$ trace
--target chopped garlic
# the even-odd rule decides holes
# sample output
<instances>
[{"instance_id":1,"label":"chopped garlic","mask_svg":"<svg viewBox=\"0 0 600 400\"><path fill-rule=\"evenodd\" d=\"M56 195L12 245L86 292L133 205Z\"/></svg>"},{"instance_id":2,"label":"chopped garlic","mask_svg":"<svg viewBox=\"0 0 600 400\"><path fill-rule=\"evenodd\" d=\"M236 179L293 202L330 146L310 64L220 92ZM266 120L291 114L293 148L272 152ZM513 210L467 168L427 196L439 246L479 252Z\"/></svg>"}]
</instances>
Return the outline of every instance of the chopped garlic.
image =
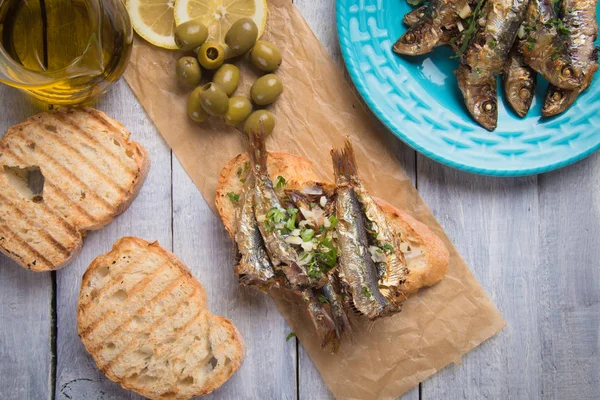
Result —
<instances>
[{"instance_id":1,"label":"chopped garlic","mask_svg":"<svg viewBox=\"0 0 600 400\"><path fill-rule=\"evenodd\" d=\"M304 227L309 224L309 221L307 220L303 220L299 223L299 227L302 227L300 228Z\"/></svg>"},{"instance_id":2,"label":"chopped garlic","mask_svg":"<svg viewBox=\"0 0 600 400\"><path fill-rule=\"evenodd\" d=\"M303 238L301 238L297 236L289 236L284 239L285 241L286 242L290 244L301 245L304 243L302 239Z\"/></svg>"},{"instance_id":3,"label":"chopped garlic","mask_svg":"<svg viewBox=\"0 0 600 400\"><path fill-rule=\"evenodd\" d=\"M459 11L459 16L463 19L465 19L470 16L471 12L471 9L469 5L468 4L464 4L466 5Z\"/></svg>"},{"instance_id":4,"label":"chopped garlic","mask_svg":"<svg viewBox=\"0 0 600 400\"><path fill-rule=\"evenodd\" d=\"M266 218L266 215L262 214L264 215L261 215L257 216L257 221L260 222L264 222Z\"/></svg>"},{"instance_id":5,"label":"chopped garlic","mask_svg":"<svg viewBox=\"0 0 600 400\"><path fill-rule=\"evenodd\" d=\"M383 262L387 261L387 258L383 251L379 247L375 246L370 246L369 249L370 255L371 253L371 258L373 262Z\"/></svg>"},{"instance_id":6,"label":"chopped garlic","mask_svg":"<svg viewBox=\"0 0 600 400\"><path fill-rule=\"evenodd\" d=\"M407 253L408 251L408 247L409 247L408 243L404 242L401 242L399 247L401 252L403 253Z\"/></svg>"},{"instance_id":7,"label":"chopped garlic","mask_svg":"<svg viewBox=\"0 0 600 400\"><path fill-rule=\"evenodd\" d=\"M313 250L315 246L314 247L314 242L310 241L306 242L303 242L301 245L302 249L308 252Z\"/></svg>"},{"instance_id":8,"label":"chopped garlic","mask_svg":"<svg viewBox=\"0 0 600 400\"><path fill-rule=\"evenodd\" d=\"M330 218L325 218L323 224L326 229L327 227L327 229L331 227L331 223L329 219Z\"/></svg>"},{"instance_id":9,"label":"chopped garlic","mask_svg":"<svg viewBox=\"0 0 600 400\"><path fill-rule=\"evenodd\" d=\"M309 195L319 195L323 193L323 191L321 187L317 186L314 186L310 187L304 187L301 191L301 193Z\"/></svg>"},{"instance_id":10,"label":"chopped garlic","mask_svg":"<svg viewBox=\"0 0 600 400\"><path fill-rule=\"evenodd\" d=\"M300 229L296 229L292 230L290 234L293 236L300 236Z\"/></svg>"},{"instance_id":11,"label":"chopped garlic","mask_svg":"<svg viewBox=\"0 0 600 400\"><path fill-rule=\"evenodd\" d=\"M320 205L321 207L325 207L327 203L327 198L325 196L321 196L320 199Z\"/></svg>"},{"instance_id":12,"label":"chopped garlic","mask_svg":"<svg viewBox=\"0 0 600 400\"><path fill-rule=\"evenodd\" d=\"M301 266L306 265L311 262L313 258L313 254L308 252L304 252L300 257L300 258L297 264Z\"/></svg>"}]
</instances>

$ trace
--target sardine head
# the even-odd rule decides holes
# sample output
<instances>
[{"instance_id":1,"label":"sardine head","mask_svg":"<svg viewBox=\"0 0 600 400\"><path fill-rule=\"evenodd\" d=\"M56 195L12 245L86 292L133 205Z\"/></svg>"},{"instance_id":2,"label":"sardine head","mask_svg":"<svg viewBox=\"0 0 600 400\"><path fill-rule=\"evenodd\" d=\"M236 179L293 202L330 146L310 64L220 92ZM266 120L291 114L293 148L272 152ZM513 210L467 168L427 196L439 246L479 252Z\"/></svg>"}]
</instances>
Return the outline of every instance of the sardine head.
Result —
<instances>
[{"instance_id":1,"label":"sardine head","mask_svg":"<svg viewBox=\"0 0 600 400\"><path fill-rule=\"evenodd\" d=\"M554 116L559 114L566 110L572 102L571 98L576 95L571 94L576 92L570 91L550 86L546 95L544 103L542 110L542 116L547 117Z\"/></svg>"},{"instance_id":2,"label":"sardine head","mask_svg":"<svg viewBox=\"0 0 600 400\"><path fill-rule=\"evenodd\" d=\"M520 117L524 117L527 113L531 105L534 94L534 87L529 79L523 79L508 83L506 86L506 94L509 102L513 109Z\"/></svg>"},{"instance_id":3,"label":"sardine head","mask_svg":"<svg viewBox=\"0 0 600 400\"><path fill-rule=\"evenodd\" d=\"M436 46L440 40L440 31L427 22L422 22L412 27L399 38L393 47L393 51L399 54L412 55L421 55L431 52Z\"/></svg>"},{"instance_id":4,"label":"sardine head","mask_svg":"<svg viewBox=\"0 0 600 400\"><path fill-rule=\"evenodd\" d=\"M550 78L550 82L554 85L560 88L565 89L575 89L581 86L581 75L578 70L572 67L569 63L559 58L555 60L554 59L552 67L549 71L552 71Z\"/></svg>"},{"instance_id":5,"label":"sardine head","mask_svg":"<svg viewBox=\"0 0 600 400\"><path fill-rule=\"evenodd\" d=\"M491 80L482 84L475 85L467 83L466 75L460 67L456 74L459 86L463 94L467 108L477 122L487 129L492 131L497 127L498 105L498 99L495 80Z\"/></svg>"}]
</instances>

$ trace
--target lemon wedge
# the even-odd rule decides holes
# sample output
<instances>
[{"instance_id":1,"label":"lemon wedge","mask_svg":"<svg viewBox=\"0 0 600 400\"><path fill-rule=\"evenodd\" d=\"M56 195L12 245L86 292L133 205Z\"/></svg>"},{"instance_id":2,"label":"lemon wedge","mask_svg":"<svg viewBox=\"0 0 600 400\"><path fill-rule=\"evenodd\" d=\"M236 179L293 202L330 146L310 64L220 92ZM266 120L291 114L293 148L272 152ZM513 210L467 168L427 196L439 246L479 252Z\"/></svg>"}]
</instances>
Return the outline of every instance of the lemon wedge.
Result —
<instances>
[{"instance_id":1,"label":"lemon wedge","mask_svg":"<svg viewBox=\"0 0 600 400\"><path fill-rule=\"evenodd\" d=\"M175 0L127 0L127 9L134 29L142 38L156 46L167 49L177 49L174 38L175 25L174 12Z\"/></svg>"},{"instance_id":2,"label":"lemon wedge","mask_svg":"<svg viewBox=\"0 0 600 400\"><path fill-rule=\"evenodd\" d=\"M191 19L197 18L207 26L209 33L209 40L213 40L224 44L224 38L231 25L239 19L246 17L252 18L258 27L258 37L260 37L264 31L267 18L267 4L266 0L175 0L175 20L177 25L181 24Z\"/></svg>"}]
</instances>

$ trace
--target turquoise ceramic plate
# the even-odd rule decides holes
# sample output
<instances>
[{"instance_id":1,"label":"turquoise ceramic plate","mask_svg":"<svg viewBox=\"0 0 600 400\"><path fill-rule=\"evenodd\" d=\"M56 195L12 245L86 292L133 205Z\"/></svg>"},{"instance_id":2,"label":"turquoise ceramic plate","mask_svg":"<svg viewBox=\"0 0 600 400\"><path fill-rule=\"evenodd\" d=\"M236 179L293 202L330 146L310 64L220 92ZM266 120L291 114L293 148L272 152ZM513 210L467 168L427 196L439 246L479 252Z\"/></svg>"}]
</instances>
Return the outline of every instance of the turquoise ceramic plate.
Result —
<instances>
[{"instance_id":1,"label":"turquoise ceramic plate","mask_svg":"<svg viewBox=\"0 0 600 400\"><path fill-rule=\"evenodd\" d=\"M600 147L600 85L596 80L590 89L563 115L548 119L541 119L541 109L547 84L539 78L536 97L526 118L522 119L515 115L504 101L500 101L498 128L493 132L488 132L473 121L465 107L453 73L459 60L449 58L452 54L448 48L438 48L430 55L416 57L398 56L391 51L392 44L405 30L402 20L403 15L412 8L403 0L337 0L337 24L341 48L349 72L358 90L370 108L392 132L418 151L442 163L475 173L504 176L516 176L540 173L565 166L587 156Z\"/></svg>"}]
</instances>

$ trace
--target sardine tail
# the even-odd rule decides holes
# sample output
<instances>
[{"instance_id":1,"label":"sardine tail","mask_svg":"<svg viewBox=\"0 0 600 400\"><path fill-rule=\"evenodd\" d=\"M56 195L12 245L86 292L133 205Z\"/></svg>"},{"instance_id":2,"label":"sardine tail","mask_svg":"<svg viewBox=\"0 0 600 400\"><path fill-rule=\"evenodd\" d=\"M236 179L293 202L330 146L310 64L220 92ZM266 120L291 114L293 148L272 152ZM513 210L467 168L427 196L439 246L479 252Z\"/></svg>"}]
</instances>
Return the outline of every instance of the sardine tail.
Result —
<instances>
[{"instance_id":1,"label":"sardine tail","mask_svg":"<svg viewBox=\"0 0 600 400\"><path fill-rule=\"evenodd\" d=\"M346 183L352 180L357 174L357 170L355 156L352 144L348 138L346 138L344 149L332 149L331 154L335 178L338 184Z\"/></svg>"},{"instance_id":2,"label":"sardine tail","mask_svg":"<svg viewBox=\"0 0 600 400\"><path fill-rule=\"evenodd\" d=\"M258 175L267 174L267 154L265 142L264 127L261 126L261 132L250 131L249 136L249 156L252 164L254 168L254 172Z\"/></svg>"}]
</instances>

